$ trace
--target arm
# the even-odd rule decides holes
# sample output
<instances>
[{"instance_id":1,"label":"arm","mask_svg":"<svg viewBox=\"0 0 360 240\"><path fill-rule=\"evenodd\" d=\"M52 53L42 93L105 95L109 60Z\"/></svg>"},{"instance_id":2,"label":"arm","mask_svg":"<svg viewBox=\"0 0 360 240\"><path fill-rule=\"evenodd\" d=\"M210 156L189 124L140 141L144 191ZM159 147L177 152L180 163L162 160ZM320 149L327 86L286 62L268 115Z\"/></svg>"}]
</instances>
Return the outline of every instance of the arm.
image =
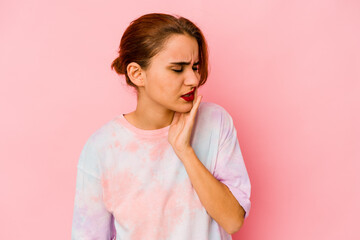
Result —
<instances>
[{"instance_id":1,"label":"arm","mask_svg":"<svg viewBox=\"0 0 360 240\"><path fill-rule=\"evenodd\" d=\"M227 233L232 234L238 231L241 227L243 223L245 212L244 210L227 186L216 179L208 170L197 157L193 149L191 148L183 155L180 158L183 162L192 184L199 197L201 202L209 214L216 222L222 226Z\"/></svg>"},{"instance_id":2,"label":"arm","mask_svg":"<svg viewBox=\"0 0 360 240\"><path fill-rule=\"evenodd\" d=\"M78 167L77 173L76 188L73 216L72 225L71 239L74 240L88 239L109 240L111 237L111 232L112 214L106 210L102 200L102 189L100 180L82 169Z\"/></svg>"},{"instance_id":3,"label":"arm","mask_svg":"<svg viewBox=\"0 0 360 240\"><path fill-rule=\"evenodd\" d=\"M191 136L195 118L202 96L197 96L197 90L195 93L196 99L190 112L184 113L175 112L169 131L168 140L178 157L182 161L189 176L191 182L196 191L201 202L206 209L208 213L227 233L232 234L239 230L243 223L244 219L248 216L250 208L250 192L251 186L238 142L237 135L231 116L221 107L218 113L221 117L219 124L220 131L219 140L219 147L215 161L214 175L212 175L197 157L194 150L190 144Z\"/></svg>"}]
</instances>

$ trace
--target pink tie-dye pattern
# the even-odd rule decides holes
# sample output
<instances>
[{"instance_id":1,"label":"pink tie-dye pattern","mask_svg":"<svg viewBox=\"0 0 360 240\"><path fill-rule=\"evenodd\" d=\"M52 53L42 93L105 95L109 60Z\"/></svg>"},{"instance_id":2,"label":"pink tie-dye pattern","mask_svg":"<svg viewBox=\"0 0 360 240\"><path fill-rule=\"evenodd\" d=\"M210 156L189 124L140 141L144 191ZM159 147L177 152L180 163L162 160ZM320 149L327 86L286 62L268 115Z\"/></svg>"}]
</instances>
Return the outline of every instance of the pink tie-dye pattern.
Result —
<instances>
[{"instance_id":1,"label":"pink tie-dye pattern","mask_svg":"<svg viewBox=\"0 0 360 240\"><path fill-rule=\"evenodd\" d=\"M149 160L154 161L159 161L159 159L163 159L163 156L165 152L169 147L170 145L167 139L163 139L154 144L154 145L149 154Z\"/></svg>"},{"instance_id":2,"label":"pink tie-dye pattern","mask_svg":"<svg viewBox=\"0 0 360 240\"><path fill-rule=\"evenodd\" d=\"M125 146L124 150L131 152L135 152L139 149L139 145L138 143L134 141L135 142L131 142Z\"/></svg>"},{"instance_id":3,"label":"pink tie-dye pattern","mask_svg":"<svg viewBox=\"0 0 360 240\"><path fill-rule=\"evenodd\" d=\"M94 177L86 175L91 182L84 184L81 194L77 193L78 197L74 219L73 235L78 236L82 239L96 239L104 235L109 228L109 216L113 215L118 230L117 235L119 239L147 239L151 240L172 239L195 239L204 240L208 239L227 240L232 238L222 228L214 223L201 203L193 187L181 160L177 157L167 139L167 129L156 131L136 129L130 126L121 117L115 119L95 134L90 141L95 143L84 150L84 156L78 164ZM248 212L250 208L250 203L248 199L250 192L250 185L239 147L236 143L236 132L232 131L233 126L229 115L218 105L211 103L201 103L197 117L198 122L194 126L194 133L197 138L192 139L192 145L197 152L199 158L217 178L227 184L241 204ZM218 145L222 145L222 153L218 152Z\"/></svg>"},{"instance_id":4,"label":"pink tie-dye pattern","mask_svg":"<svg viewBox=\"0 0 360 240\"><path fill-rule=\"evenodd\" d=\"M203 207L194 190L188 177L181 182L175 184L168 190L153 174L151 180L144 183L134 174L129 170L122 170L117 172L113 168L103 175L102 183L104 191L104 201L105 205L113 214L117 222L123 227L127 229L131 232L131 239L166 239L171 236L174 228L188 218L184 219L185 210L187 211L191 218L195 215L198 210L202 210Z\"/></svg>"}]
</instances>

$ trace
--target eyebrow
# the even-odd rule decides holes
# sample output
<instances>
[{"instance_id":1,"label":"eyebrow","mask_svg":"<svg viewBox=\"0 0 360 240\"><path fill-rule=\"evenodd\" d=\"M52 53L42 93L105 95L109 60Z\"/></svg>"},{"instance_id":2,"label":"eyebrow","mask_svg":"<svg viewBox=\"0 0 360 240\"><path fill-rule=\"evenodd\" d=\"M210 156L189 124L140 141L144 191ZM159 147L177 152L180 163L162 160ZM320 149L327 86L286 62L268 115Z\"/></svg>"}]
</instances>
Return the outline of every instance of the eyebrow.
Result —
<instances>
[{"instance_id":1,"label":"eyebrow","mask_svg":"<svg viewBox=\"0 0 360 240\"><path fill-rule=\"evenodd\" d=\"M191 62L186 62L182 61L184 62L172 62L169 64L182 65L189 65L190 63ZM199 65L199 61L198 61L193 64L195 65Z\"/></svg>"}]
</instances>

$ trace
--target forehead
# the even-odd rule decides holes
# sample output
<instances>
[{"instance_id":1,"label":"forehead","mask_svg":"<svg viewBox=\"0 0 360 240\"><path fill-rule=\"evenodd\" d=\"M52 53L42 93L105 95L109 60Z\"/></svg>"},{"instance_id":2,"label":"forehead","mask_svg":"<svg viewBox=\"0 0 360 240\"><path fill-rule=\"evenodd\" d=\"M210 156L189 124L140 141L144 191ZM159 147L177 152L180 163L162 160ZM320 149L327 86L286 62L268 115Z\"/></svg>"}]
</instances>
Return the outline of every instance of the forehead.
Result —
<instances>
[{"instance_id":1,"label":"forehead","mask_svg":"<svg viewBox=\"0 0 360 240\"><path fill-rule=\"evenodd\" d=\"M165 61L167 62L172 61L176 62L177 61L191 61L196 62L198 59L198 54L199 52L197 40L193 37L187 35L179 34L175 34L169 38L165 43L163 48L158 54L158 59L161 61Z\"/></svg>"}]
</instances>

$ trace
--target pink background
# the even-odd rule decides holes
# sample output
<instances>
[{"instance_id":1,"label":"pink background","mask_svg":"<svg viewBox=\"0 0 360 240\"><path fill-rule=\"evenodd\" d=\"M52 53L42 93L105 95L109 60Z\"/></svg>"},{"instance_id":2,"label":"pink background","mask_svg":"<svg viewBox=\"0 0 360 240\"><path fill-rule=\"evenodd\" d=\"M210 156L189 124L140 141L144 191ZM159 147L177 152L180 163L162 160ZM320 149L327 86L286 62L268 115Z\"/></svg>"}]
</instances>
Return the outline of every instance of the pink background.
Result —
<instances>
[{"instance_id":1,"label":"pink background","mask_svg":"<svg viewBox=\"0 0 360 240\"><path fill-rule=\"evenodd\" d=\"M233 239L271 240L360 239L359 223L360 205L360 30L360 1L310 0L288 1L284 0L222 1L169 1L163 0L139 1L69 1L24 0L20 1L1 1L0 6L0 110L0 190L0 239L70 239L75 189L76 166L81 149L92 132L118 114L130 112L135 108L136 100L122 78L109 68L115 56L123 32L130 22L143 14L153 12L177 13L194 21L203 31L209 44L211 71L208 81L200 90L203 100L217 103L225 108L233 117L244 158L252 184L252 209L241 230L233 235Z\"/></svg>"}]
</instances>

